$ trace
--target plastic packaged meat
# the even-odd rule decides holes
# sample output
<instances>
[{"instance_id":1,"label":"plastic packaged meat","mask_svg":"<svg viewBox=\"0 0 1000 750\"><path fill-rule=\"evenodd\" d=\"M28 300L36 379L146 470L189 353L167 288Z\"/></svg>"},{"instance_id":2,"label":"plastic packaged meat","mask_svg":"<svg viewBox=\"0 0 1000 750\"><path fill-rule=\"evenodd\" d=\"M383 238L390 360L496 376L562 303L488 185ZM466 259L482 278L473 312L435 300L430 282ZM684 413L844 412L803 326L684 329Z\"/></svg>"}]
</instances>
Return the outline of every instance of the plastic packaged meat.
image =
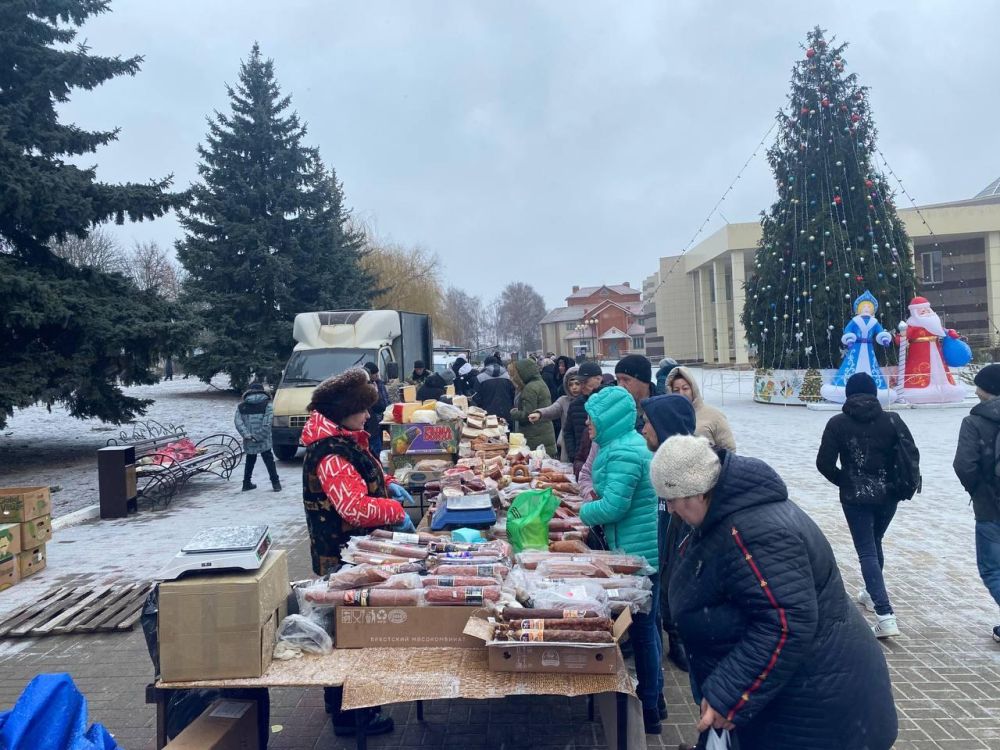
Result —
<instances>
[{"instance_id":1,"label":"plastic packaged meat","mask_svg":"<svg viewBox=\"0 0 1000 750\"><path fill-rule=\"evenodd\" d=\"M510 571L509 565L499 564L484 564L480 565L472 564L443 564L436 567L433 572L435 575L448 576L469 576L498 577L503 578L507 576Z\"/></svg>"},{"instance_id":2,"label":"plastic packaged meat","mask_svg":"<svg viewBox=\"0 0 1000 750\"><path fill-rule=\"evenodd\" d=\"M501 582L498 577L460 576L450 576L428 575L421 578L423 587L474 587L499 586Z\"/></svg>"},{"instance_id":3,"label":"plastic packaged meat","mask_svg":"<svg viewBox=\"0 0 1000 750\"><path fill-rule=\"evenodd\" d=\"M427 605L481 605L488 601L497 602L500 596L500 586L489 586L487 587L430 587L423 590Z\"/></svg>"},{"instance_id":4,"label":"plastic packaged meat","mask_svg":"<svg viewBox=\"0 0 1000 750\"><path fill-rule=\"evenodd\" d=\"M343 592L341 604L349 606L374 607L397 606L419 606L424 604L424 589L361 589Z\"/></svg>"},{"instance_id":5,"label":"plastic packaged meat","mask_svg":"<svg viewBox=\"0 0 1000 750\"><path fill-rule=\"evenodd\" d=\"M369 587L379 584L387 580L392 574L376 566L368 565L360 565L352 567L345 567L335 573L330 574L327 587L331 590L345 590Z\"/></svg>"},{"instance_id":6,"label":"plastic packaged meat","mask_svg":"<svg viewBox=\"0 0 1000 750\"><path fill-rule=\"evenodd\" d=\"M366 552L374 554L382 554L409 559L425 559L428 555L428 549L411 544L404 544L386 540L374 539L363 537L355 537L349 541L348 546Z\"/></svg>"}]
</instances>

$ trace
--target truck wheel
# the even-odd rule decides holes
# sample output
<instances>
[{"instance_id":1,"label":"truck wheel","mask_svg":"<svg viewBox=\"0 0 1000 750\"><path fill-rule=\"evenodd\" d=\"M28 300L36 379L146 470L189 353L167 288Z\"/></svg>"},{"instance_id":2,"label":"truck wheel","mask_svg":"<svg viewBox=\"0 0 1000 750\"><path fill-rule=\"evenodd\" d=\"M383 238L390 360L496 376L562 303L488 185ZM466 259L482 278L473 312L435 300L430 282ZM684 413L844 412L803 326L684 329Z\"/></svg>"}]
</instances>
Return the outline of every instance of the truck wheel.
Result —
<instances>
[{"instance_id":1,"label":"truck wheel","mask_svg":"<svg viewBox=\"0 0 1000 750\"><path fill-rule=\"evenodd\" d=\"M273 445L273 452L278 459L284 461L289 461L293 460L298 450L298 446L288 445Z\"/></svg>"}]
</instances>

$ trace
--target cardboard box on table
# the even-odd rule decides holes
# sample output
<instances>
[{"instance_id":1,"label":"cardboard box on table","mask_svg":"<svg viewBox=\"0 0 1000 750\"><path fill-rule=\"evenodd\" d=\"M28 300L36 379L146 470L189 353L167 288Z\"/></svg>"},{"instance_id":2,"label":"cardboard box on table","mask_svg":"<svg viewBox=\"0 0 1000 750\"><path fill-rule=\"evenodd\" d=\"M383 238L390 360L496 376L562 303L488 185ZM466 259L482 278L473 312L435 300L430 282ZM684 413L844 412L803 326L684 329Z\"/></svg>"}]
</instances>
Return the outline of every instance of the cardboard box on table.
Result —
<instances>
[{"instance_id":1,"label":"cardboard box on table","mask_svg":"<svg viewBox=\"0 0 1000 750\"><path fill-rule=\"evenodd\" d=\"M19 523L45 516L51 516L51 495L48 487L12 487L8 488L0 488L0 523Z\"/></svg>"},{"instance_id":2,"label":"cardboard box on table","mask_svg":"<svg viewBox=\"0 0 1000 750\"><path fill-rule=\"evenodd\" d=\"M434 424L412 423L392 423L388 424L390 435L390 451L393 456L420 454L458 454L462 431L462 420L449 420Z\"/></svg>"},{"instance_id":3,"label":"cardboard box on table","mask_svg":"<svg viewBox=\"0 0 1000 750\"><path fill-rule=\"evenodd\" d=\"M438 647L482 648L482 640L462 633L471 617L482 610L477 606L423 606L367 607L338 606L335 611L335 648L363 648L367 647L396 648Z\"/></svg>"},{"instance_id":4,"label":"cardboard box on table","mask_svg":"<svg viewBox=\"0 0 1000 750\"><path fill-rule=\"evenodd\" d=\"M568 674L614 674L619 670L621 658L619 642L632 622L630 612L627 607L615 620L613 626L613 644L559 644L536 642L495 641L492 637L497 623L477 617L470 619L464 632L476 638L481 644L485 642L488 653L488 662L490 671L507 672Z\"/></svg>"},{"instance_id":5,"label":"cardboard box on table","mask_svg":"<svg viewBox=\"0 0 1000 750\"><path fill-rule=\"evenodd\" d=\"M286 614L289 582L286 552L272 549L258 570L193 576L161 583L159 589L159 637L161 678L166 682L233 678L261 676L270 664L278 626Z\"/></svg>"},{"instance_id":6,"label":"cardboard box on table","mask_svg":"<svg viewBox=\"0 0 1000 750\"><path fill-rule=\"evenodd\" d=\"M259 750L259 739L256 701L248 701L228 699L221 699L216 701L169 743L165 746L164 750Z\"/></svg>"}]
</instances>

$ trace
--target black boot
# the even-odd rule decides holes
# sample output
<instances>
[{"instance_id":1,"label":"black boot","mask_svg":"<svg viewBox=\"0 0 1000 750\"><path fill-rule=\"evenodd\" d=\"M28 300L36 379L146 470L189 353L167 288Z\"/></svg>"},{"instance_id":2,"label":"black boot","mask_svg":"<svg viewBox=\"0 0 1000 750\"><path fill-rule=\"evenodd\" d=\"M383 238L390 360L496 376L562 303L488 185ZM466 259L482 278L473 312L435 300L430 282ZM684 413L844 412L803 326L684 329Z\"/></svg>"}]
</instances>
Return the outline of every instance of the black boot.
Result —
<instances>
[{"instance_id":1,"label":"black boot","mask_svg":"<svg viewBox=\"0 0 1000 750\"><path fill-rule=\"evenodd\" d=\"M273 492L280 492L282 488L280 481L281 480L275 479L271 481Z\"/></svg>"},{"instance_id":2,"label":"black boot","mask_svg":"<svg viewBox=\"0 0 1000 750\"><path fill-rule=\"evenodd\" d=\"M662 733L662 726L659 714L658 709L649 709L643 708L643 719L646 734L653 734L658 735Z\"/></svg>"},{"instance_id":3,"label":"black boot","mask_svg":"<svg viewBox=\"0 0 1000 750\"><path fill-rule=\"evenodd\" d=\"M246 491L253 490L257 488L257 486L248 480L244 480L242 487L242 491Z\"/></svg>"},{"instance_id":4,"label":"black boot","mask_svg":"<svg viewBox=\"0 0 1000 750\"><path fill-rule=\"evenodd\" d=\"M685 672L689 672L689 664L683 644L676 635L671 635L669 639L668 659L679 669Z\"/></svg>"},{"instance_id":5,"label":"black boot","mask_svg":"<svg viewBox=\"0 0 1000 750\"><path fill-rule=\"evenodd\" d=\"M668 719L668 710L666 702L664 696L661 694L659 694L657 708L660 720L663 721Z\"/></svg>"},{"instance_id":6,"label":"black boot","mask_svg":"<svg viewBox=\"0 0 1000 750\"><path fill-rule=\"evenodd\" d=\"M367 722L365 732L366 736L375 736L389 733L394 730L394 720L390 717L384 717L378 714L375 709L368 708L342 711L332 717L334 735L351 737L357 735L358 721Z\"/></svg>"}]
</instances>

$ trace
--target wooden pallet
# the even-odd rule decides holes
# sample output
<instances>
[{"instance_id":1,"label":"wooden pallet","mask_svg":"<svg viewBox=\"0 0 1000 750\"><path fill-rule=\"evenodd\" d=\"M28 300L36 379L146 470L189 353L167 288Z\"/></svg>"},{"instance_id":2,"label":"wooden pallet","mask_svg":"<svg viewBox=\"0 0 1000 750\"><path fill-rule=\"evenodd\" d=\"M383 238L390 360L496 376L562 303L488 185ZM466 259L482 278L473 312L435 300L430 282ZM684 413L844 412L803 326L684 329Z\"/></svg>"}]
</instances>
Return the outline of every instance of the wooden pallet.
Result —
<instances>
[{"instance_id":1,"label":"wooden pallet","mask_svg":"<svg viewBox=\"0 0 1000 750\"><path fill-rule=\"evenodd\" d=\"M59 588L49 592L33 603L19 610L0 623L0 638L33 637L64 634L129 631L140 618L143 604L153 586L152 582L133 582L124 584L119 583L94 587Z\"/></svg>"}]
</instances>

